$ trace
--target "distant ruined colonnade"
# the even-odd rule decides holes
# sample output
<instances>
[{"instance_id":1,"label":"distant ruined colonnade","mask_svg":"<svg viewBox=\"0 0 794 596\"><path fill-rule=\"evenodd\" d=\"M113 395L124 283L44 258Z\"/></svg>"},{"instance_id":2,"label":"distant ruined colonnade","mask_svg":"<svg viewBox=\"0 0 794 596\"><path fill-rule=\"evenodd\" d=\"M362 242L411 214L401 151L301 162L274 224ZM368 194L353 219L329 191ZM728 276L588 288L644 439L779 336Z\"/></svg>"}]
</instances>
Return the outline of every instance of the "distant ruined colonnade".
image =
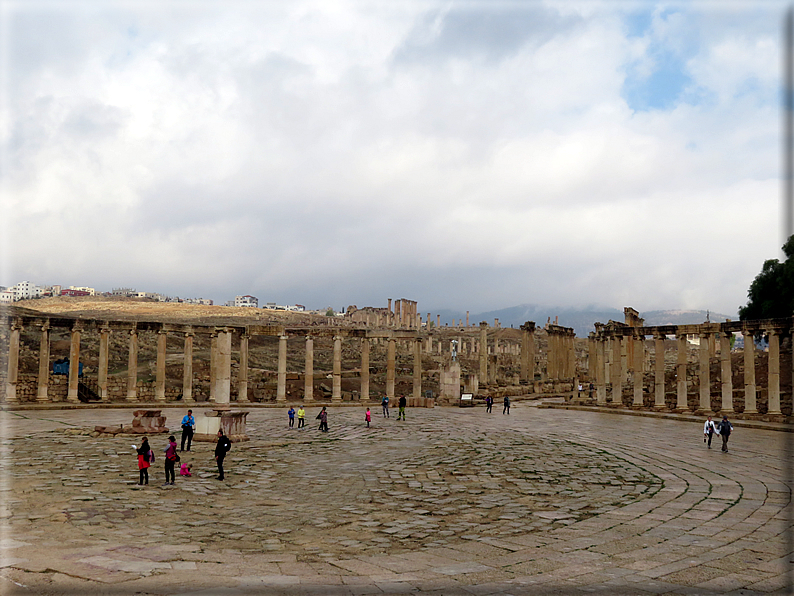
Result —
<instances>
[{"instance_id":1,"label":"distant ruined colonnade","mask_svg":"<svg viewBox=\"0 0 794 596\"><path fill-rule=\"evenodd\" d=\"M331 404L342 402L341 342L358 342L360 362L360 400L370 400L370 347L373 343L386 344L385 394L392 400L395 396L397 342L408 345L413 354L412 398L422 398L423 356L432 358L439 371L440 396L455 400L462 389L483 395L507 384L500 372L500 358L506 357L519 364L513 394L563 393L575 388L576 383L594 383L592 401L588 384L579 399L585 403L649 409L779 416L788 412L790 401L781 404L780 341L794 332L791 319L657 326L645 326L635 310L626 308L626 323L595 324L596 330L585 339L576 339L573 329L548 323L543 330L544 350L540 346L535 322L528 321L519 328L519 341L500 341L493 333L501 328L482 322L477 326L411 327L412 322L421 323L413 301L400 300L403 328L373 328L374 320L357 327L289 327L274 325L217 326L81 319L41 315L4 316L0 331L7 358L0 370L4 404L20 403L20 335L23 329L39 334L38 375L34 377L36 403L79 402L85 386L79 375L82 334L89 329L99 335L95 393L100 402L114 400L168 402L181 395L182 403L194 403L193 342L197 334L210 338L209 401L220 405L232 402L232 344L239 341L239 357L235 363L237 402L249 402L248 341L255 336L278 337L278 354L275 402L286 403L288 338L304 337L304 402L314 402L314 341L318 338L331 339L333 347ZM53 391L50 335L54 329L69 330L69 368L64 392ZM155 380L147 394L138 381L138 337L141 332L152 332L156 338ZM168 336L177 336L183 341L181 392L166 391L166 349ZM127 344L126 380L108 374L110 336L122 336ZM767 386L757 387L754 335L769 336ZM687 379L688 356L692 350L686 338L699 338L697 369L697 404L689 393L696 383ZM676 338L675 394L665 373L665 355L671 352L668 337ZM744 335L743 359L737 364L731 360L731 339L736 332ZM453 339L458 356L466 356L476 369L462 379L459 364L451 361ZM734 372L742 375L744 387L734 387ZM719 363L718 379L711 368ZM649 351L646 337L654 338ZM647 380L652 369L652 383Z\"/></svg>"}]
</instances>

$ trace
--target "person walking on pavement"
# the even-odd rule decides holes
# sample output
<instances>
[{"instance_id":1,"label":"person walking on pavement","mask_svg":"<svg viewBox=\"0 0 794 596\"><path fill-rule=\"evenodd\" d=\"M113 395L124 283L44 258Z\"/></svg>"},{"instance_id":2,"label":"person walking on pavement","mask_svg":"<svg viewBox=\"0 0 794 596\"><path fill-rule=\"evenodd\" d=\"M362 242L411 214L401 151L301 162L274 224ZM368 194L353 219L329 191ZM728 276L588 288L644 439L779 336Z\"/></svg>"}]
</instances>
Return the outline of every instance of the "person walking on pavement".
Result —
<instances>
[{"instance_id":1,"label":"person walking on pavement","mask_svg":"<svg viewBox=\"0 0 794 596\"><path fill-rule=\"evenodd\" d=\"M398 410L398 420L403 419L401 420L405 421L405 410L407 403L407 401L404 395L401 395L398 404L399 409Z\"/></svg>"},{"instance_id":2,"label":"person walking on pavement","mask_svg":"<svg viewBox=\"0 0 794 596\"><path fill-rule=\"evenodd\" d=\"M389 397L384 395L382 399L383 418L384 417L389 418Z\"/></svg>"},{"instance_id":3,"label":"person walking on pavement","mask_svg":"<svg viewBox=\"0 0 794 596\"><path fill-rule=\"evenodd\" d=\"M320 420L319 430L323 432L328 432L327 415L326 407L323 406L321 411L316 418Z\"/></svg>"},{"instance_id":4,"label":"person walking on pavement","mask_svg":"<svg viewBox=\"0 0 794 596\"><path fill-rule=\"evenodd\" d=\"M510 411L510 401L509 396L504 396L504 401L503 414L505 414L509 415Z\"/></svg>"},{"instance_id":5,"label":"person walking on pavement","mask_svg":"<svg viewBox=\"0 0 794 596\"><path fill-rule=\"evenodd\" d=\"M195 428L195 420L192 414L192 410L188 410L187 415L183 417L181 424L182 429L181 444L180 452L185 450L185 443L187 439L187 450L190 451L191 444Z\"/></svg>"},{"instance_id":6,"label":"person walking on pavement","mask_svg":"<svg viewBox=\"0 0 794 596\"><path fill-rule=\"evenodd\" d=\"M169 443L165 450L165 482L163 486L174 485L175 481L175 464L177 461L177 444L174 436L172 434L169 438Z\"/></svg>"},{"instance_id":7,"label":"person walking on pavement","mask_svg":"<svg viewBox=\"0 0 794 596\"><path fill-rule=\"evenodd\" d=\"M303 427L305 424L305 411L302 405L298 408L297 412L298 424L297 428L299 429Z\"/></svg>"},{"instance_id":8,"label":"person walking on pavement","mask_svg":"<svg viewBox=\"0 0 794 596\"><path fill-rule=\"evenodd\" d=\"M371 414L369 406L366 411L365 418L367 426L368 429L370 426L371 418Z\"/></svg>"},{"instance_id":9,"label":"person walking on pavement","mask_svg":"<svg viewBox=\"0 0 794 596\"><path fill-rule=\"evenodd\" d=\"M148 485L149 478L148 473L148 468L150 467L153 456L148 442L148 438L144 436L141 446L135 449L138 457L139 477L139 485ZM136 448L134 444L132 448Z\"/></svg>"},{"instance_id":10,"label":"person walking on pavement","mask_svg":"<svg viewBox=\"0 0 794 596\"><path fill-rule=\"evenodd\" d=\"M219 476L216 478L221 481L225 479L223 464L224 459L227 453L231 448L231 442L221 428L218 432L218 438L215 450L215 457L217 464Z\"/></svg>"},{"instance_id":11,"label":"person walking on pavement","mask_svg":"<svg viewBox=\"0 0 794 596\"><path fill-rule=\"evenodd\" d=\"M728 441L733 428L726 415L724 415L719 425L718 432L722 439L722 452L728 452Z\"/></svg>"},{"instance_id":12,"label":"person walking on pavement","mask_svg":"<svg viewBox=\"0 0 794 596\"><path fill-rule=\"evenodd\" d=\"M289 422L289 428L293 428L295 423L295 411L294 407L291 406L288 412Z\"/></svg>"},{"instance_id":13,"label":"person walking on pavement","mask_svg":"<svg viewBox=\"0 0 794 596\"><path fill-rule=\"evenodd\" d=\"M486 398L486 409L487 413L492 413L493 398L489 395Z\"/></svg>"},{"instance_id":14,"label":"person walking on pavement","mask_svg":"<svg viewBox=\"0 0 794 596\"><path fill-rule=\"evenodd\" d=\"M706 441L710 450L713 434L717 432L715 424L713 421L711 416L708 416L706 421L704 425L704 444Z\"/></svg>"}]
</instances>

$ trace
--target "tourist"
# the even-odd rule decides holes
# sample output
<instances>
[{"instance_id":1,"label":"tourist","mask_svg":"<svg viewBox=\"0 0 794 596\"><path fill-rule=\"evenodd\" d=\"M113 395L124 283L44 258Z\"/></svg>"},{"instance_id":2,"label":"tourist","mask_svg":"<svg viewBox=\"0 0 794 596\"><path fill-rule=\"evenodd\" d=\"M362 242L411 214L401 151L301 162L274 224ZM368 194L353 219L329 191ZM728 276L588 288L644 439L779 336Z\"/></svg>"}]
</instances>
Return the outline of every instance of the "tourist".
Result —
<instances>
[{"instance_id":1,"label":"tourist","mask_svg":"<svg viewBox=\"0 0 794 596\"><path fill-rule=\"evenodd\" d=\"M370 409L368 406L366 411L365 418L368 429L370 426L371 418L371 414Z\"/></svg>"},{"instance_id":2,"label":"tourist","mask_svg":"<svg viewBox=\"0 0 794 596\"><path fill-rule=\"evenodd\" d=\"M486 398L486 409L487 413L492 413L493 398L489 395Z\"/></svg>"},{"instance_id":3,"label":"tourist","mask_svg":"<svg viewBox=\"0 0 794 596\"><path fill-rule=\"evenodd\" d=\"M227 452L231 449L231 441L225 435L221 428L218 432L218 438L215 450L215 457L217 464L219 476L218 475L217 480L224 480L224 475L223 462Z\"/></svg>"},{"instance_id":4,"label":"tourist","mask_svg":"<svg viewBox=\"0 0 794 596\"><path fill-rule=\"evenodd\" d=\"M297 412L298 424L297 428L301 428L304 427L305 423L305 411L302 405L298 408Z\"/></svg>"},{"instance_id":5,"label":"tourist","mask_svg":"<svg viewBox=\"0 0 794 596\"><path fill-rule=\"evenodd\" d=\"M135 444L133 447L137 449L139 472L139 485L148 485L148 469L153 462L154 457L148 442L148 438L144 437L140 448L136 448Z\"/></svg>"},{"instance_id":6,"label":"tourist","mask_svg":"<svg viewBox=\"0 0 794 596\"><path fill-rule=\"evenodd\" d=\"M294 427L295 419L295 411L294 407L291 406L288 412L289 422L289 428L293 428Z\"/></svg>"},{"instance_id":7,"label":"tourist","mask_svg":"<svg viewBox=\"0 0 794 596\"><path fill-rule=\"evenodd\" d=\"M730 435L733 429L732 424L728 420L727 416L724 415L720 424L717 430L720 435L722 439L722 452L728 452L728 448L727 446Z\"/></svg>"},{"instance_id":8,"label":"tourist","mask_svg":"<svg viewBox=\"0 0 794 596\"><path fill-rule=\"evenodd\" d=\"M180 474L181 476L190 477L192 476L191 470L191 466L187 463L185 462L181 464L180 470Z\"/></svg>"},{"instance_id":9,"label":"tourist","mask_svg":"<svg viewBox=\"0 0 794 596\"><path fill-rule=\"evenodd\" d=\"M706 421L704 425L704 444L706 441L710 450L713 435L717 430L715 424L712 420L712 416L708 416Z\"/></svg>"},{"instance_id":10,"label":"tourist","mask_svg":"<svg viewBox=\"0 0 794 596\"><path fill-rule=\"evenodd\" d=\"M177 446L175 438L172 434L169 438L169 443L165 450L165 482L163 486L174 485L175 477L175 463L180 460L176 450Z\"/></svg>"},{"instance_id":11,"label":"tourist","mask_svg":"<svg viewBox=\"0 0 794 596\"><path fill-rule=\"evenodd\" d=\"M323 432L328 432L327 415L326 407L323 405L321 412L317 415L316 419L320 420L319 430Z\"/></svg>"},{"instance_id":12,"label":"tourist","mask_svg":"<svg viewBox=\"0 0 794 596\"><path fill-rule=\"evenodd\" d=\"M382 403L383 417L389 418L389 397L384 395L382 399Z\"/></svg>"},{"instance_id":13,"label":"tourist","mask_svg":"<svg viewBox=\"0 0 794 596\"><path fill-rule=\"evenodd\" d=\"M504 399L503 415L505 414L509 415L510 411L510 401L509 396L505 396Z\"/></svg>"},{"instance_id":14,"label":"tourist","mask_svg":"<svg viewBox=\"0 0 794 596\"><path fill-rule=\"evenodd\" d=\"M591 399L592 400L594 392L595 387L593 382L590 382L589 385L589 399Z\"/></svg>"},{"instance_id":15,"label":"tourist","mask_svg":"<svg viewBox=\"0 0 794 596\"><path fill-rule=\"evenodd\" d=\"M181 444L180 452L185 450L185 443L187 439L187 450L190 451L191 444L195 428L195 420L192 414L192 410L188 410L187 415L183 417L181 424L182 429Z\"/></svg>"}]
</instances>

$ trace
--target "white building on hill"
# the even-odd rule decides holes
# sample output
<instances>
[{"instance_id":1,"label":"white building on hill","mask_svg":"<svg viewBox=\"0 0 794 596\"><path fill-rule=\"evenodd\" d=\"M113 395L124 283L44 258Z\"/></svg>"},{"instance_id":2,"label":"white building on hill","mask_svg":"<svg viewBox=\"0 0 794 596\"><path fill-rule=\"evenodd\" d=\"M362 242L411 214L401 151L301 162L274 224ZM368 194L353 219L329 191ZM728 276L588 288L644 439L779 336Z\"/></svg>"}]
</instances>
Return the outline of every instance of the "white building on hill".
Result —
<instances>
[{"instance_id":1,"label":"white building on hill","mask_svg":"<svg viewBox=\"0 0 794 596\"><path fill-rule=\"evenodd\" d=\"M248 295L242 296L235 296L234 306L239 307L249 307L258 308L258 298Z\"/></svg>"}]
</instances>

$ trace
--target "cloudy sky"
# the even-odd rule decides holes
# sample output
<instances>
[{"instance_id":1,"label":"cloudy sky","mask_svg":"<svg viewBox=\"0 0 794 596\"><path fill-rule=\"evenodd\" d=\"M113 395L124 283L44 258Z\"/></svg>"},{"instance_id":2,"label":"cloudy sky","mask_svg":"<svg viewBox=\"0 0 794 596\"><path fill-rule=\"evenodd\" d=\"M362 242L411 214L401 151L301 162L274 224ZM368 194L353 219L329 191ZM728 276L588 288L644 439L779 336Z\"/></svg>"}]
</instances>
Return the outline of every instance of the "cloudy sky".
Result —
<instances>
[{"instance_id":1,"label":"cloudy sky","mask_svg":"<svg viewBox=\"0 0 794 596\"><path fill-rule=\"evenodd\" d=\"M2 13L0 282L125 287L224 302L238 294L253 294L263 301L310 306L385 305L386 297L418 299L421 313L443 308L489 310L521 304L632 306L640 310L695 307L733 315L765 259L780 257L780 95L782 2L467 2L447 1L45 2L0 0Z\"/></svg>"}]
</instances>

